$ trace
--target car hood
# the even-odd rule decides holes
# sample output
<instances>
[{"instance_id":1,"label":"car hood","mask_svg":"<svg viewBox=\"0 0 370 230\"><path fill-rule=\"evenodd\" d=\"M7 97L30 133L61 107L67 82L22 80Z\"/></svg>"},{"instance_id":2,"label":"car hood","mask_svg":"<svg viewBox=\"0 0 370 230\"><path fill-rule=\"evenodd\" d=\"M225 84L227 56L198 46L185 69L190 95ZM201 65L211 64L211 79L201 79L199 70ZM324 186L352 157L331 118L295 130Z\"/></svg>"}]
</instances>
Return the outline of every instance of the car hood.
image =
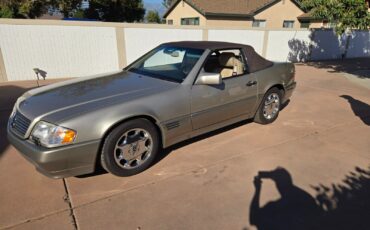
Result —
<instances>
[{"instance_id":1,"label":"car hood","mask_svg":"<svg viewBox=\"0 0 370 230\"><path fill-rule=\"evenodd\" d=\"M170 82L145 76L142 76L134 73L123 71L102 75L98 75L90 77L79 78L42 87L31 90L26 93L18 106L19 111L31 120L79 106L85 105L89 103L94 103L106 100L109 104L109 100L113 100L118 97L122 97L122 100L129 98L133 98L159 92L169 88L176 87L177 83Z\"/></svg>"}]
</instances>

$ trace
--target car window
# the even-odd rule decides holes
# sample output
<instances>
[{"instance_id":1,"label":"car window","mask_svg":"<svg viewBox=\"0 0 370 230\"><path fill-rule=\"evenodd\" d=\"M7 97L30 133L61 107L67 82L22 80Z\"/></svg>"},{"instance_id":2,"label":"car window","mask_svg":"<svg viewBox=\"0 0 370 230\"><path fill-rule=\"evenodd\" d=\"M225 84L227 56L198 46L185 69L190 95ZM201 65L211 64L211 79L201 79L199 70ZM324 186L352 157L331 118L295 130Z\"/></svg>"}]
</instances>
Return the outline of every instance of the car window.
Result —
<instances>
[{"instance_id":1,"label":"car window","mask_svg":"<svg viewBox=\"0 0 370 230\"><path fill-rule=\"evenodd\" d=\"M171 51L171 53L170 54L166 53L168 54L165 53L165 49L163 49L161 50L150 57L144 62L144 68L148 68L163 65L169 65L173 64L174 65L182 63L185 55L185 51L183 50L178 51L178 50Z\"/></svg>"},{"instance_id":2,"label":"car window","mask_svg":"<svg viewBox=\"0 0 370 230\"><path fill-rule=\"evenodd\" d=\"M228 50L218 50L211 53L208 58L204 66L204 71L211 73L219 73L223 79L232 78L230 77L240 76L248 73L248 69L246 60L241 50L239 49L230 49Z\"/></svg>"},{"instance_id":3,"label":"car window","mask_svg":"<svg viewBox=\"0 0 370 230\"><path fill-rule=\"evenodd\" d=\"M147 76L181 83L187 76L194 67L205 50L178 47L166 46L162 46L155 49L131 65L127 70L130 71L141 74Z\"/></svg>"}]
</instances>

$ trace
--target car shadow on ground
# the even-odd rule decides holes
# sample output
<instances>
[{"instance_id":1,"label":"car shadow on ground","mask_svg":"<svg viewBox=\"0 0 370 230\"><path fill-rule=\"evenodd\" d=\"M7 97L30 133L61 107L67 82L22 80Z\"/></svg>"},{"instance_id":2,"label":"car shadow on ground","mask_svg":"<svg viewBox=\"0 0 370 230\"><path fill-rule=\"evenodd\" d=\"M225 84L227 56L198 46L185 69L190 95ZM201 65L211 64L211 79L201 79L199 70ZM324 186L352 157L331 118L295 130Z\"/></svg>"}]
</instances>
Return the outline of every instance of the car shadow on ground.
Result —
<instances>
[{"instance_id":1,"label":"car shadow on ground","mask_svg":"<svg viewBox=\"0 0 370 230\"><path fill-rule=\"evenodd\" d=\"M179 143L164 149L161 149L158 154L151 166L152 167L157 164L164 159L172 152L183 147L197 142L217 135L231 130L250 123L254 121L252 120L244 120L246 121L239 122L229 126L204 134L190 139ZM107 174L107 173L102 167L99 162L100 162L98 158L96 164L96 169L94 173L79 176L75 176L80 179L84 178L93 177L105 174Z\"/></svg>"},{"instance_id":2,"label":"car shadow on ground","mask_svg":"<svg viewBox=\"0 0 370 230\"><path fill-rule=\"evenodd\" d=\"M152 167L157 164L165 158L172 152L176 150L186 146L197 142L220 134L237 128L248 124L253 122L253 119L249 119L221 128L216 130L184 141L169 147L165 149L160 150L158 154L151 167ZM79 179L102 175L107 173L102 167L99 162L99 158L96 163L96 169L94 173L82 175L80 176L76 176L76 178L81 178ZM290 99L283 104L281 106L281 111L282 111L289 105L290 101Z\"/></svg>"},{"instance_id":3,"label":"car shadow on ground","mask_svg":"<svg viewBox=\"0 0 370 230\"><path fill-rule=\"evenodd\" d=\"M253 119L249 119L221 128L210 132L190 139L179 143L172 146L162 151L162 153L160 154L155 162L155 164L162 160L163 159L171 153L171 152L183 147L197 142L220 134L240 127L248 124L253 123ZM291 100L289 100L282 104L280 109L282 111L289 105L290 101Z\"/></svg>"},{"instance_id":4,"label":"car shadow on ground","mask_svg":"<svg viewBox=\"0 0 370 230\"><path fill-rule=\"evenodd\" d=\"M270 171L259 172L254 179L255 193L250 204L250 215L249 220L250 224L256 226L258 230L276 229L277 230L290 229L295 230L316 229L320 230L333 229L341 230L350 229L364 230L369 228L370 222L369 216L370 204L370 167L367 169L357 167L346 175L342 182L338 183L333 183L328 186L320 184L312 187L316 193L314 198L308 193L294 184L291 174L284 168L278 167L277 169ZM273 180L280 195L280 199L269 202L265 205L261 207L259 203L264 180Z\"/></svg>"},{"instance_id":5,"label":"car shadow on ground","mask_svg":"<svg viewBox=\"0 0 370 230\"><path fill-rule=\"evenodd\" d=\"M367 104L348 95L343 95L339 97L341 97L347 100L350 105L353 112L365 125L370 126L370 105Z\"/></svg>"},{"instance_id":6,"label":"car shadow on ground","mask_svg":"<svg viewBox=\"0 0 370 230\"><path fill-rule=\"evenodd\" d=\"M17 99L24 93L30 89L28 88L23 88L18 86L10 85L0 85L0 158L3 156L6 150L9 145L8 141L6 137L6 132L8 119L12 111L14 105Z\"/></svg>"}]
</instances>

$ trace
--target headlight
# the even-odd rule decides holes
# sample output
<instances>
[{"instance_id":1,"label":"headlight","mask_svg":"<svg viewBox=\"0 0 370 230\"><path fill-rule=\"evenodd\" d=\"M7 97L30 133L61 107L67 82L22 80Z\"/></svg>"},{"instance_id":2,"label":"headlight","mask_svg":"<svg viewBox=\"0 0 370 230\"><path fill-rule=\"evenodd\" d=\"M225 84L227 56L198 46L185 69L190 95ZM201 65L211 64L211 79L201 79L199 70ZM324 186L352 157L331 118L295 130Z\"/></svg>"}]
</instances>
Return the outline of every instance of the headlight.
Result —
<instances>
[{"instance_id":1,"label":"headlight","mask_svg":"<svg viewBox=\"0 0 370 230\"><path fill-rule=\"evenodd\" d=\"M76 131L72 130L63 127L57 126L43 121L39 121L35 126L32 132L31 138L38 143L43 146L48 148L61 146L63 145L72 144L76 136Z\"/></svg>"}]
</instances>

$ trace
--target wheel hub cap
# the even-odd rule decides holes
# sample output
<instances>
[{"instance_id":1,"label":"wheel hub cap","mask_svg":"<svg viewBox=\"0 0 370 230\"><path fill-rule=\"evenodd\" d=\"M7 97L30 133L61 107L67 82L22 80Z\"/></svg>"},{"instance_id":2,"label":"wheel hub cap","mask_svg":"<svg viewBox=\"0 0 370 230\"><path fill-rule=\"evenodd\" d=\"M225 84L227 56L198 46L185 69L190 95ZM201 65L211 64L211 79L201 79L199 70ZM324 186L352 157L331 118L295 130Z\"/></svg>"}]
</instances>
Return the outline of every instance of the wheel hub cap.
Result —
<instances>
[{"instance_id":1,"label":"wheel hub cap","mask_svg":"<svg viewBox=\"0 0 370 230\"><path fill-rule=\"evenodd\" d=\"M280 108L280 99L278 94L274 93L271 93L266 99L264 105L263 114L266 119L270 120L276 117L277 114Z\"/></svg>"},{"instance_id":2,"label":"wheel hub cap","mask_svg":"<svg viewBox=\"0 0 370 230\"><path fill-rule=\"evenodd\" d=\"M116 144L114 152L115 160L119 167L129 169L135 168L139 166L145 162L150 156L152 151L153 143L152 138L147 130L140 129L132 129L123 134L119 139Z\"/></svg>"}]
</instances>

